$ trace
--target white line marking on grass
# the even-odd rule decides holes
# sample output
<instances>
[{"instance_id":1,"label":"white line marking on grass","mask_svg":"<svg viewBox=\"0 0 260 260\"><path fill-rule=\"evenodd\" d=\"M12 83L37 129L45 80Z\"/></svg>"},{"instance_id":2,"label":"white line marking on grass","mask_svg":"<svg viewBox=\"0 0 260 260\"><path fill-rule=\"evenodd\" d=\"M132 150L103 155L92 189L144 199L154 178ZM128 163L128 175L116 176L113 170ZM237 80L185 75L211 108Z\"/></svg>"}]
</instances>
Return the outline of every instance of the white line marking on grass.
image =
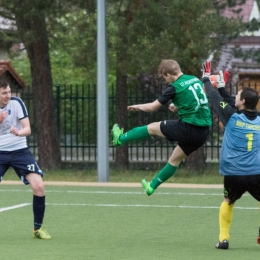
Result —
<instances>
[{"instance_id":1,"label":"white line marking on grass","mask_svg":"<svg viewBox=\"0 0 260 260\"><path fill-rule=\"evenodd\" d=\"M116 194L129 195L127 194L134 195L146 195L145 192L126 192L122 191L118 192L110 191L48 191L51 192L63 192L72 193L91 194ZM197 196L222 196L223 198L223 192L217 193L192 193L174 192L157 192L152 196L157 195L178 195ZM250 195L246 193L242 195L244 196L248 196Z\"/></svg>"},{"instance_id":2,"label":"white line marking on grass","mask_svg":"<svg viewBox=\"0 0 260 260\"><path fill-rule=\"evenodd\" d=\"M14 191L14 189L10 190L2 190L1 188L0 192L32 192L32 190L19 190L15 189Z\"/></svg>"},{"instance_id":3,"label":"white line marking on grass","mask_svg":"<svg viewBox=\"0 0 260 260\"><path fill-rule=\"evenodd\" d=\"M95 194L127 194L140 195L146 194L143 192L127 192L121 191L117 192L111 191L66 191L69 193L78 193ZM203 196L208 195L215 196L224 195L221 193L213 193L209 194L205 193L191 193L173 192L157 192L154 194L159 195L185 195L194 196L192 195L199 196Z\"/></svg>"},{"instance_id":4,"label":"white line marking on grass","mask_svg":"<svg viewBox=\"0 0 260 260\"><path fill-rule=\"evenodd\" d=\"M140 189L141 185L140 182L136 183L116 182L74 182L62 181L64 182L56 181L58 182L52 181L44 181L45 186L46 185L57 186L61 186L88 187L139 187ZM171 183L167 182L169 183L163 183L161 187L164 188L187 188L189 189L194 188L198 189L202 188L209 189L223 189L223 184L187 184L175 183ZM21 181L10 181L4 180L3 182L2 180L2 185L10 185L8 184L17 185L21 185Z\"/></svg>"},{"instance_id":5,"label":"white line marking on grass","mask_svg":"<svg viewBox=\"0 0 260 260\"><path fill-rule=\"evenodd\" d=\"M135 195L144 195L145 193L141 191L140 192L126 191L86 191L80 190L82 191L64 190L46 190L46 193L70 193L89 194L110 194ZM178 195L197 196L222 196L223 198L223 192L217 193L194 193L176 192L157 192L152 196L159 195ZM32 190L1 190L0 188L0 192L32 192ZM242 195L245 196L249 196L248 192Z\"/></svg>"},{"instance_id":6,"label":"white line marking on grass","mask_svg":"<svg viewBox=\"0 0 260 260\"><path fill-rule=\"evenodd\" d=\"M181 205L177 206L171 205L155 205L137 204L121 204L123 205L117 204L78 204L60 203L46 203L46 205L53 206L81 206L100 207L141 207L160 208L171 208L198 209L219 209L219 206L191 206ZM234 207L235 209L250 210L259 210L259 208L257 207Z\"/></svg>"},{"instance_id":7,"label":"white line marking on grass","mask_svg":"<svg viewBox=\"0 0 260 260\"><path fill-rule=\"evenodd\" d=\"M23 203L25 204L20 204L8 207L2 208L0 208L0 212L2 212L15 209L23 207L30 205L32 204L30 203Z\"/></svg>"},{"instance_id":8,"label":"white line marking on grass","mask_svg":"<svg viewBox=\"0 0 260 260\"><path fill-rule=\"evenodd\" d=\"M57 191L53 190L55 191L47 191L45 192L56 193L60 193L64 192L68 193L89 194L112 194L131 195L144 195L145 193L146 192L140 191L141 192L123 191L117 191L119 192L113 191L69 191L71 190L65 191ZM223 196L223 192L219 193L191 193L173 192L156 192L155 195L179 195L198 196ZM246 193L245 195L247 195Z\"/></svg>"}]
</instances>

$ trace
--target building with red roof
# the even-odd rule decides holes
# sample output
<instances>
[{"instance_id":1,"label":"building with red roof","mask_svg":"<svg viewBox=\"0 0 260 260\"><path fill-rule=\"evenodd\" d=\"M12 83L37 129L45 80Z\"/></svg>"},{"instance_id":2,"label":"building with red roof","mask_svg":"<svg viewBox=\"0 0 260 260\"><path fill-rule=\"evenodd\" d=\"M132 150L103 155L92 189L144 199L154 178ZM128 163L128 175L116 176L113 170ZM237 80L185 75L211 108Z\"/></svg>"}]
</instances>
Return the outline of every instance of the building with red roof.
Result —
<instances>
[{"instance_id":1,"label":"building with red roof","mask_svg":"<svg viewBox=\"0 0 260 260\"><path fill-rule=\"evenodd\" d=\"M18 74L11 65L11 62L7 60L0 60L0 79L6 80L9 84L11 88L14 93L21 89L25 88L26 84L24 81Z\"/></svg>"},{"instance_id":2,"label":"building with red roof","mask_svg":"<svg viewBox=\"0 0 260 260\"><path fill-rule=\"evenodd\" d=\"M242 33L239 37L233 40L228 42L225 46L222 47L219 61L214 71L224 70L228 70L230 72L230 76L229 81L233 94L237 93L236 92L236 88L237 84L241 87L244 85L249 85L254 87L260 92L260 61L255 59L256 55L255 54L260 53L260 30L250 32L246 31ZM245 23L252 21L253 19L260 20L260 14L258 5L256 0L246 0L246 2L242 5L231 8L228 8L223 11L222 15L230 19L241 19Z\"/></svg>"}]
</instances>

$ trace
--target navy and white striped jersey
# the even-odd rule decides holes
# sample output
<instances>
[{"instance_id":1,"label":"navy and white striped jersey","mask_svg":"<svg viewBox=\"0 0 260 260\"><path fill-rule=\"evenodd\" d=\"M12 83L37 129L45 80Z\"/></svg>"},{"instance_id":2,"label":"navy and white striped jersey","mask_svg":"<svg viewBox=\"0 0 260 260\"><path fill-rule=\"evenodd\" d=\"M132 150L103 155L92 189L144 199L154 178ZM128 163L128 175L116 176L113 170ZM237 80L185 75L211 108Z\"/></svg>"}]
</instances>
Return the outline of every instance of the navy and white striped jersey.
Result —
<instances>
[{"instance_id":1,"label":"navy and white striped jersey","mask_svg":"<svg viewBox=\"0 0 260 260\"><path fill-rule=\"evenodd\" d=\"M8 115L5 119L0 125L0 151L12 151L25 148L27 147L27 142L25 137L16 136L10 133L10 128L13 126L17 128L18 130L22 129L22 124L21 126L20 120L24 119L24 118L28 117L28 113L25 105L21 99L17 97L11 97L11 99L7 105L3 108L0 108L0 112L7 110L8 111Z\"/></svg>"}]
</instances>

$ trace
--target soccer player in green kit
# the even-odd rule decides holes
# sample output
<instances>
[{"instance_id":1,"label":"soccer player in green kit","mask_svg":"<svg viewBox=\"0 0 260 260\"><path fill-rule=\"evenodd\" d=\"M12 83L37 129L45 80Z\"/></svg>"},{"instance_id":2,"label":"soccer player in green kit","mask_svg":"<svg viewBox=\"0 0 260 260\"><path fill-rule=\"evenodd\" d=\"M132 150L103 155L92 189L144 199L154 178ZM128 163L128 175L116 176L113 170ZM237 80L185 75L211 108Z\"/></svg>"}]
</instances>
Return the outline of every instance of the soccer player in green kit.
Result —
<instances>
[{"instance_id":1,"label":"soccer player in green kit","mask_svg":"<svg viewBox=\"0 0 260 260\"><path fill-rule=\"evenodd\" d=\"M177 142L177 145L173 151L167 163L155 176L150 183L143 179L142 185L147 195L151 195L159 185L171 177L176 171L180 163L189 155L203 145L207 138L209 133L209 127L212 123L208 100L203 88L203 83L195 76L183 74L179 65L175 60L162 60L159 66L158 71L159 76L163 76L167 83L169 83L167 88L158 99L150 103L132 105L127 107L129 111L137 111L152 112L158 110L161 106L165 104L171 99L172 103L168 108L172 111L178 111L179 120L166 120L135 128L123 134L123 129L116 124L112 128L113 146L120 146L128 142L145 139L153 135L159 136L173 142Z\"/></svg>"}]
</instances>

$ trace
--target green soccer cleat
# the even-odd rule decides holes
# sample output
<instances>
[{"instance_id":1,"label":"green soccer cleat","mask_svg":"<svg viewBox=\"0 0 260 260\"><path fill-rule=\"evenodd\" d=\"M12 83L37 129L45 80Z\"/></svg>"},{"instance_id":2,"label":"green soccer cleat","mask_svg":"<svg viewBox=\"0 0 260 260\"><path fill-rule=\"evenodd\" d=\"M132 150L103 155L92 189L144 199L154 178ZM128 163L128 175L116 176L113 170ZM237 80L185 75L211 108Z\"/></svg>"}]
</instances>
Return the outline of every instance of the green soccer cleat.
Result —
<instances>
[{"instance_id":1,"label":"green soccer cleat","mask_svg":"<svg viewBox=\"0 0 260 260\"><path fill-rule=\"evenodd\" d=\"M144 189L148 196L152 195L155 189L154 190L151 186L150 188L150 182L148 182L144 179L143 178L142 182L141 182Z\"/></svg>"},{"instance_id":2,"label":"green soccer cleat","mask_svg":"<svg viewBox=\"0 0 260 260\"><path fill-rule=\"evenodd\" d=\"M118 125L119 124L114 124L112 129L111 131L113 138L112 142L113 146L120 146L123 144L119 141L119 137L123 134L124 129L122 128L120 129Z\"/></svg>"},{"instance_id":3,"label":"green soccer cleat","mask_svg":"<svg viewBox=\"0 0 260 260\"><path fill-rule=\"evenodd\" d=\"M51 239L51 237L46 230L45 230L41 228L37 230L34 230L33 233L33 237L36 238L47 240Z\"/></svg>"}]
</instances>

